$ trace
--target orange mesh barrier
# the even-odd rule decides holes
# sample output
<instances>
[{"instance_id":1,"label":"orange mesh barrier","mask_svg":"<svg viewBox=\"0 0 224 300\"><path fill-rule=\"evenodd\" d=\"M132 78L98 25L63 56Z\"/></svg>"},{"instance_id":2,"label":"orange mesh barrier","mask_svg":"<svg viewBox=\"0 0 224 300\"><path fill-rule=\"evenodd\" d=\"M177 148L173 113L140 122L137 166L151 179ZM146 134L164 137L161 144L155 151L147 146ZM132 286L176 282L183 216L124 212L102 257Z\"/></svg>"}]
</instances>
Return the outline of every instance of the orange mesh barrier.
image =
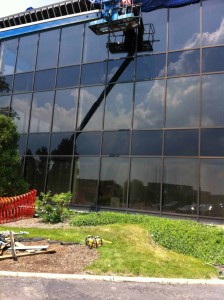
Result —
<instances>
[{"instance_id":1,"label":"orange mesh barrier","mask_svg":"<svg viewBox=\"0 0 224 300\"><path fill-rule=\"evenodd\" d=\"M33 217L35 206L34 208L36 196L37 191L35 190L31 190L31 191L25 194L17 196L11 197L0 197L0 224L7 223L22 219L29 218Z\"/></svg>"}]
</instances>

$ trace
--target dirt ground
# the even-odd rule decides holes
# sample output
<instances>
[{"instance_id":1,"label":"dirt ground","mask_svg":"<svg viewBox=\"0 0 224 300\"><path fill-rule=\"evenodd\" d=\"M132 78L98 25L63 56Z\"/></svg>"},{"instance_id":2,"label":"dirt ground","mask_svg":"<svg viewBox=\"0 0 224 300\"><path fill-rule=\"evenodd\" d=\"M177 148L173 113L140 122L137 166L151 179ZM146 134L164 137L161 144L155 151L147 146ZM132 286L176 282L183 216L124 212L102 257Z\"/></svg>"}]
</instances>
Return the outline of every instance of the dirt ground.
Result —
<instances>
[{"instance_id":1,"label":"dirt ground","mask_svg":"<svg viewBox=\"0 0 224 300\"><path fill-rule=\"evenodd\" d=\"M95 249L90 249L84 245L62 245L59 243L50 243L46 240L42 240L40 241L26 241L21 244L28 245L44 245L48 246L47 250L55 250L57 253L49 254L42 254L34 255L30 256L18 257L16 261L10 259L0 260L0 270L5 271L45 273L76 274L88 274L84 269L94 261L98 258L99 254ZM34 218L30 219L22 220L5 224L3 226L19 227L25 227L58 228L68 228L69 224L64 223L54 224L56 225L46 224L42 223L39 218ZM8 255L12 253L5 250L4 255ZM16 253L23 253L25 252L18 251Z\"/></svg>"}]
</instances>

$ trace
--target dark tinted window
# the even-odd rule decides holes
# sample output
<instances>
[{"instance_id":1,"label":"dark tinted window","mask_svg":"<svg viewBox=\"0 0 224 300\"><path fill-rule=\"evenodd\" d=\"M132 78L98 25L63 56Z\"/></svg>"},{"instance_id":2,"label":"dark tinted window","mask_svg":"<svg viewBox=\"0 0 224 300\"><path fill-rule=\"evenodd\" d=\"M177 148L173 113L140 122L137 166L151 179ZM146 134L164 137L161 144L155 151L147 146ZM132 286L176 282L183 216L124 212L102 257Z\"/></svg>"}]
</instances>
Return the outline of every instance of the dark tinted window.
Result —
<instances>
[{"instance_id":1,"label":"dark tinted window","mask_svg":"<svg viewBox=\"0 0 224 300\"><path fill-rule=\"evenodd\" d=\"M53 70L49 70L41 71L36 72L35 77L35 81L34 90L50 90L54 89L55 85L55 79L56 71L54 68Z\"/></svg>"},{"instance_id":2,"label":"dark tinted window","mask_svg":"<svg viewBox=\"0 0 224 300\"><path fill-rule=\"evenodd\" d=\"M5 77L0 77L0 96L2 95L6 95L11 93L12 89L12 86L13 76L3 76Z\"/></svg>"},{"instance_id":3,"label":"dark tinted window","mask_svg":"<svg viewBox=\"0 0 224 300\"><path fill-rule=\"evenodd\" d=\"M133 131L132 144L132 155L161 155L162 153L162 131Z\"/></svg>"},{"instance_id":4,"label":"dark tinted window","mask_svg":"<svg viewBox=\"0 0 224 300\"><path fill-rule=\"evenodd\" d=\"M101 134L100 132L81 132L76 134L76 139L75 154L78 155L98 155L100 154Z\"/></svg>"},{"instance_id":5,"label":"dark tinted window","mask_svg":"<svg viewBox=\"0 0 224 300\"><path fill-rule=\"evenodd\" d=\"M25 155L26 145L27 139L27 135L25 134L21 134L19 138L18 145L19 154L21 155Z\"/></svg>"},{"instance_id":6,"label":"dark tinted window","mask_svg":"<svg viewBox=\"0 0 224 300\"><path fill-rule=\"evenodd\" d=\"M217 47L215 48L211 48L203 49L202 56L202 72L211 72L224 71L224 47Z\"/></svg>"},{"instance_id":7,"label":"dark tinted window","mask_svg":"<svg viewBox=\"0 0 224 300\"><path fill-rule=\"evenodd\" d=\"M134 62L132 59L126 68L124 70L123 66L125 66L127 62L127 58L126 60L119 60L109 61L108 64L108 69L107 82L116 82L129 81L133 81L134 75ZM118 76L118 71L119 73L120 76ZM119 71L122 69L122 72ZM115 78L114 76L115 74Z\"/></svg>"},{"instance_id":8,"label":"dark tinted window","mask_svg":"<svg viewBox=\"0 0 224 300\"><path fill-rule=\"evenodd\" d=\"M12 97L8 96L0 96L0 112L4 112L8 113L9 112L10 98Z\"/></svg>"},{"instance_id":9,"label":"dark tinted window","mask_svg":"<svg viewBox=\"0 0 224 300\"><path fill-rule=\"evenodd\" d=\"M114 156L119 155L127 155L129 154L130 136L130 132L128 131L116 131L112 132L105 132L103 133L103 137L102 154L105 155L110 155Z\"/></svg>"},{"instance_id":10,"label":"dark tinted window","mask_svg":"<svg viewBox=\"0 0 224 300\"><path fill-rule=\"evenodd\" d=\"M101 84L105 83L106 73L106 63L104 62L100 63L92 64L86 64L82 66L82 77L81 84L84 85Z\"/></svg>"},{"instance_id":11,"label":"dark tinted window","mask_svg":"<svg viewBox=\"0 0 224 300\"><path fill-rule=\"evenodd\" d=\"M57 80L57 88L62 88L78 86L79 82L80 66L74 66L72 67L60 68L58 69Z\"/></svg>"},{"instance_id":12,"label":"dark tinted window","mask_svg":"<svg viewBox=\"0 0 224 300\"><path fill-rule=\"evenodd\" d=\"M34 74L32 73L23 73L25 74L21 74L15 75L14 82L14 86L13 91L14 93L21 92L28 92L33 90L33 78Z\"/></svg>"},{"instance_id":13,"label":"dark tinted window","mask_svg":"<svg viewBox=\"0 0 224 300\"><path fill-rule=\"evenodd\" d=\"M29 134L28 140L27 151L27 155L46 155L48 154L49 140L49 134L45 133L46 134Z\"/></svg>"},{"instance_id":14,"label":"dark tinted window","mask_svg":"<svg viewBox=\"0 0 224 300\"><path fill-rule=\"evenodd\" d=\"M70 155L73 153L74 135L75 134L69 133L53 133L51 136L51 142L50 153L53 155Z\"/></svg>"},{"instance_id":15,"label":"dark tinted window","mask_svg":"<svg viewBox=\"0 0 224 300\"><path fill-rule=\"evenodd\" d=\"M197 156L198 154L198 131L196 130L168 130L170 131L165 131L165 135L164 148L165 146L164 153L165 155L178 156Z\"/></svg>"},{"instance_id":16,"label":"dark tinted window","mask_svg":"<svg viewBox=\"0 0 224 300\"><path fill-rule=\"evenodd\" d=\"M163 77L165 74L165 64L166 58L165 54L157 54L159 55L154 55L138 57L137 59L136 76L136 80L140 80L151 79L158 77Z\"/></svg>"},{"instance_id":17,"label":"dark tinted window","mask_svg":"<svg viewBox=\"0 0 224 300\"><path fill-rule=\"evenodd\" d=\"M202 129L201 134L201 155L204 156L224 156L224 129L218 128L220 129Z\"/></svg>"},{"instance_id":18,"label":"dark tinted window","mask_svg":"<svg viewBox=\"0 0 224 300\"><path fill-rule=\"evenodd\" d=\"M200 72L200 54L199 50L191 50L189 51L178 52L170 53L168 55L168 76L180 75L191 74L196 74Z\"/></svg>"}]
</instances>

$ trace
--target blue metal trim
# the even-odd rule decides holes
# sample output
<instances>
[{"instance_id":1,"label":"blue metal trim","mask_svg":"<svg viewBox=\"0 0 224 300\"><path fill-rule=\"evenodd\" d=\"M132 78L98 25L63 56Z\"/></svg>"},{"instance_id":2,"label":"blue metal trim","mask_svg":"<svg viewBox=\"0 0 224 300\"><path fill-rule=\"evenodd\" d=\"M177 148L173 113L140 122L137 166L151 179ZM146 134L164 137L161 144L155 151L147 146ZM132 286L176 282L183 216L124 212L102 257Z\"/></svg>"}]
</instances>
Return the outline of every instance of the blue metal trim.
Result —
<instances>
[{"instance_id":1,"label":"blue metal trim","mask_svg":"<svg viewBox=\"0 0 224 300\"><path fill-rule=\"evenodd\" d=\"M15 28L3 29L0 33L0 40L8 38L22 35L39 31L45 30L47 29L59 27L71 24L87 22L98 19L97 13L96 11L94 12L88 12L88 14L84 14L76 16L68 17L61 19L55 19L53 20L49 19L49 21L40 22L36 23L24 24L24 26L20 26Z\"/></svg>"}]
</instances>

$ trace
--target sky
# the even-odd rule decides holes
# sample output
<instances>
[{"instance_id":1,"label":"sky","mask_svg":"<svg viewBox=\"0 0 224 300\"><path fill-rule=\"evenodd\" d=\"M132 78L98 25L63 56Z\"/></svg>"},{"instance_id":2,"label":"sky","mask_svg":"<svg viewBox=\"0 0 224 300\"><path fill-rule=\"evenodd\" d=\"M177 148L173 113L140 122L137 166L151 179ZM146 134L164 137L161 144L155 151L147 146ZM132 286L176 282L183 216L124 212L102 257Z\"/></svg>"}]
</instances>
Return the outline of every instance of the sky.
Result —
<instances>
[{"instance_id":1,"label":"sky","mask_svg":"<svg viewBox=\"0 0 224 300\"><path fill-rule=\"evenodd\" d=\"M36 8L51 4L53 3L62 2L62 0L5 0L0 0L1 5L0 12L0 17L4 17L7 16L21 12L25 11L28 7L31 7Z\"/></svg>"}]
</instances>

